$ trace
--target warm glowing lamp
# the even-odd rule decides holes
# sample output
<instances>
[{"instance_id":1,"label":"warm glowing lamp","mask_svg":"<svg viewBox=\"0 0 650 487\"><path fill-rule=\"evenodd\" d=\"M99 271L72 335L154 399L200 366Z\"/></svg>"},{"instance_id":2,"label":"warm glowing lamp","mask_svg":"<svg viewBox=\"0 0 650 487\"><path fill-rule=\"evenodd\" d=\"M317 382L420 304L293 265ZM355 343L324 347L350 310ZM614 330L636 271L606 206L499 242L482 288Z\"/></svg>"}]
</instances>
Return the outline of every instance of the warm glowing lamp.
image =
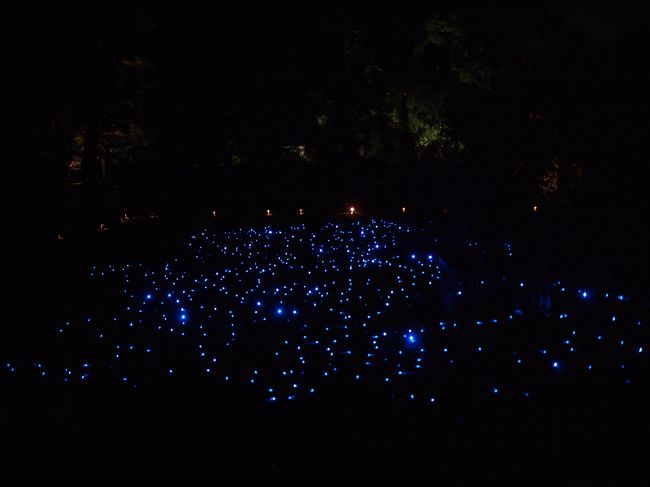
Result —
<instances>
[{"instance_id":1,"label":"warm glowing lamp","mask_svg":"<svg viewBox=\"0 0 650 487\"><path fill-rule=\"evenodd\" d=\"M304 216L304 212L302 208L301 207L298 211L298 215L302 216L303 214Z\"/></svg>"},{"instance_id":2,"label":"warm glowing lamp","mask_svg":"<svg viewBox=\"0 0 650 487\"><path fill-rule=\"evenodd\" d=\"M271 216L271 211L272 210L268 209L266 211L266 216Z\"/></svg>"},{"instance_id":3,"label":"warm glowing lamp","mask_svg":"<svg viewBox=\"0 0 650 487\"><path fill-rule=\"evenodd\" d=\"M349 212L350 210L350 215L353 215L355 213L355 209L354 207L350 207Z\"/></svg>"},{"instance_id":4,"label":"warm glowing lamp","mask_svg":"<svg viewBox=\"0 0 650 487\"><path fill-rule=\"evenodd\" d=\"M402 208L401 210L403 214L406 213L406 207L402 207Z\"/></svg>"},{"instance_id":5,"label":"warm glowing lamp","mask_svg":"<svg viewBox=\"0 0 650 487\"><path fill-rule=\"evenodd\" d=\"M211 213L212 218L216 218L216 212L214 209Z\"/></svg>"}]
</instances>

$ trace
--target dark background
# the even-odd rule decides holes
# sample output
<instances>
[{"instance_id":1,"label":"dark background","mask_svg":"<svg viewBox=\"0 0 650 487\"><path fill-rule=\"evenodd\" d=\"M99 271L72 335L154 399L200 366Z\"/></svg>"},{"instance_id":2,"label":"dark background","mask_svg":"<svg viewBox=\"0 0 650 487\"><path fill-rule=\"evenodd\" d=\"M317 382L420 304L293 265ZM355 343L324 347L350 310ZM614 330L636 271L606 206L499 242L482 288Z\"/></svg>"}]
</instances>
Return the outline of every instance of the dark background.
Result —
<instances>
[{"instance_id":1,"label":"dark background","mask_svg":"<svg viewBox=\"0 0 650 487\"><path fill-rule=\"evenodd\" d=\"M315 222L324 221L354 205L363 215L429 221L448 234L494 242L510 241L542 267L644 300L650 288L648 166L650 29L647 2L526 1L362 3L216 2L205 4L54 5L32 10L7 8L2 19L5 146L3 168L4 319L17 345L35 337L54 312L76 305L68 291L90 263L117 258L155 260L181 245L189 231L210 222L212 210L223 227L293 220L299 207ZM515 477L534 474L548 483L560 483L580 451L593 460L580 465L597 477L619 445L620 463L609 472L638 478L643 450L632 447L647 426L641 397L573 392L570 409L550 397L518 415L498 404L485 410L443 411L435 422L428 411L396 408L393 402L366 404L360 397L349 410L335 400L277 413L253 406L248 411L205 396L200 388L133 397L100 387L77 395L42 389L28 394L17 386L11 390L16 412L11 428L21 447L14 455L24 461L31 447L40 462L56 451L46 468L96 473L106 457L120 463L112 448L128 444L123 457L164 479L168 470L181 479L215 461L216 447L203 448L201 442L228 438L230 450L218 461L246 473L250 453L261 477L267 472L291 479L296 458L303 473L331 462L359 467L355 458L372 458L374 476L408 474L412 459L447 477L464 470L466 457L488 469L494 460ZM342 440L329 433L351 428L359 435ZM127 463L111 472L123 482L128 481ZM397 458L389 456L392 441L404 446ZM212 406L237 417L210 415ZM265 209L273 209L275 220L264 220ZM282 437L283 428L301 434ZM178 469L169 459L178 454ZM301 439L313 447L303 451Z\"/></svg>"}]
</instances>

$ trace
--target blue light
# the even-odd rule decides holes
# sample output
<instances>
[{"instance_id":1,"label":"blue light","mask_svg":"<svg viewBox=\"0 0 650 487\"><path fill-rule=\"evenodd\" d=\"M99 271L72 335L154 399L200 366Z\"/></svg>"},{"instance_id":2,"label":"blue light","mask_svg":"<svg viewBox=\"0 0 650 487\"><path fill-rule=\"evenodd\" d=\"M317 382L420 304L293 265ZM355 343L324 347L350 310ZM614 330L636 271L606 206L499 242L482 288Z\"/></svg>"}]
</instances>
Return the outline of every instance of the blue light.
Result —
<instances>
[{"instance_id":1,"label":"blue light","mask_svg":"<svg viewBox=\"0 0 650 487\"><path fill-rule=\"evenodd\" d=\"M276 310L276 314L281 315L283 314L283 309L281 308L277 308Z\"/></svg>"},{"instance_id":2,"label":"blue light","mask_svg":"<svg viewBox=\"0 0 650 487\"><path fill-rule=\"evenodd\" d=\"M588 292L586 291L582 291L580 294L582 298L587 299L588 297Z\"/></svg>"},{"instance_id":3,"label":"blue light","mask_svg":"<svg viewBox=\"0 0 650 487\"><path fill-rule=\"evenodd\" d=\"M147 300L151 300L152 299L152 295L151 294L147 294L146 297Z\"/></svg>"},{"instance_id":4,"label":"blue light","mask_svg":"<svg viewBox=\"0 0 650 487\"><path fill-rule=\"evenodd\" d=\"M554 368L558 368L559 367L559 363L556 361L554 361L552 365L553 365Z\"/></svg>"}]
</instances>

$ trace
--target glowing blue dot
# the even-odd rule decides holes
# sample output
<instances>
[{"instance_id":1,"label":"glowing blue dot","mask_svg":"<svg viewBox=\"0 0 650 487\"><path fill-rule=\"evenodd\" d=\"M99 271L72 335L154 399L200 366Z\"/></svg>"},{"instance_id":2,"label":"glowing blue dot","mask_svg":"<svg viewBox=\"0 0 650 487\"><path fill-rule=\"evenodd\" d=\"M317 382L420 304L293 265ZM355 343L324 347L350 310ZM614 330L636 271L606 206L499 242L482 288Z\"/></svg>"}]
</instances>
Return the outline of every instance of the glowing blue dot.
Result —
<instances>
[{"instance_id":1,"label":"glowing blue dot","mask_svg":"<svg viewBox=\"0 0 650 487\"><path fill-rule=\"evenodd\" d=\"M582 298L586 299L588 296L588 295L587 291L582 291L581 294Z\"/></svg>"},{"instance_id":2,"label":"glowing blue dot","mask_svg":"<svg viewBox=\"0 0 650 487\"><path fill-rule=\"evenodd\" d=\"M553 365L554 368L558 368L559 367L559 363L556 361L554 361L552 365Z\"/></svg>"},{"instance_id":3,"label":"glowing blue dot","mask_svg":"<svg viewBox=\"0 0 650 487\"><path fill-rule=\"evenodd\" d=\"M494 394L498 394L499 393L499 389L496 387L495 386L492 390L492 391Z\"/></svg>"},{"instance_id":4,"label":"glowing blue dot","mask_svg":"<svg viewBox=\"0 0 650 487\"><path fill-rule=\"evenodd\" d=\"M283 313L283 309L281 308L277 308L276 312L278 315L282 315Z\"/></svg>"},{"instance_id":5,"label":"glowing blue dot","mask_svg":"<svg viewBox=\"0 0 650 487\"><path fill-rule=\"evenodd\" d=\"M151 300L152 299L152 295L151 294L147 294L146 297L147 300Z\"/></svg>"}]
</instances>

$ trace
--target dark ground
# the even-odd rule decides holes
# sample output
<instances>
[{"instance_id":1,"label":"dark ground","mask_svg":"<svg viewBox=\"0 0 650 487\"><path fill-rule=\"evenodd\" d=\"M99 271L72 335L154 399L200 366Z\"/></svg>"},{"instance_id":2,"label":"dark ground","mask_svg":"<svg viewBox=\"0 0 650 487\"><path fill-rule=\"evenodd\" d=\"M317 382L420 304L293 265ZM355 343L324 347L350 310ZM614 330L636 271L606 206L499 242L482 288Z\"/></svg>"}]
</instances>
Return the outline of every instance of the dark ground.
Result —
<instances>
[{"instance_id":1,"label":"dark ground","mask_svg":"<svg viewBox=\"0 0 650 487\"><path fill-rule=\"evenodd\" d=\"M59 478L74 483L139 483L165 485L194 484L205 478L209 483L256 484L263 482L299 483L304 485L384 482L390 484L464 484L468 481L513 481L525 485L576 485L587 481L596 485L648 485L650 478L646 464L650 426L644 382L634 389L611 387L602 390L597 383L577 387L570 380L531 403L512 399L476 400L457 384L458 400L433 409L392 400L375 391L352 389L291 403L272 405L249 401L237 390L229 397L205 384L175 384L131 390L112 385L68 386L31 386L4 378L0 414L3 485L21 485L35 478L49 482ZM14 294L4 310L10 332L2 348L19 346L32 340L50 316L75 306L74 283L90 263L119 257L154 261L179 246L196 222L172 223L163 220L129 227L114 225L112 231L87 238L73 237L44 247L25 247L21 256L32 255L31 266L14 261L8 267L18 268ZM576 220L549 215L531 215L510 226L498 220L458 224L440 217L440 228L451 236L472 233L476 238L509 235L551 271L564 270L566 275L619 289L635 297L647 296L647 256L643 251L643 240L629 237L644 230L640 221L635 228L622 220L608 226L584 218ZM28 309L31 314L29 329L20 321Z\"/></svg>"}]
</instances>

